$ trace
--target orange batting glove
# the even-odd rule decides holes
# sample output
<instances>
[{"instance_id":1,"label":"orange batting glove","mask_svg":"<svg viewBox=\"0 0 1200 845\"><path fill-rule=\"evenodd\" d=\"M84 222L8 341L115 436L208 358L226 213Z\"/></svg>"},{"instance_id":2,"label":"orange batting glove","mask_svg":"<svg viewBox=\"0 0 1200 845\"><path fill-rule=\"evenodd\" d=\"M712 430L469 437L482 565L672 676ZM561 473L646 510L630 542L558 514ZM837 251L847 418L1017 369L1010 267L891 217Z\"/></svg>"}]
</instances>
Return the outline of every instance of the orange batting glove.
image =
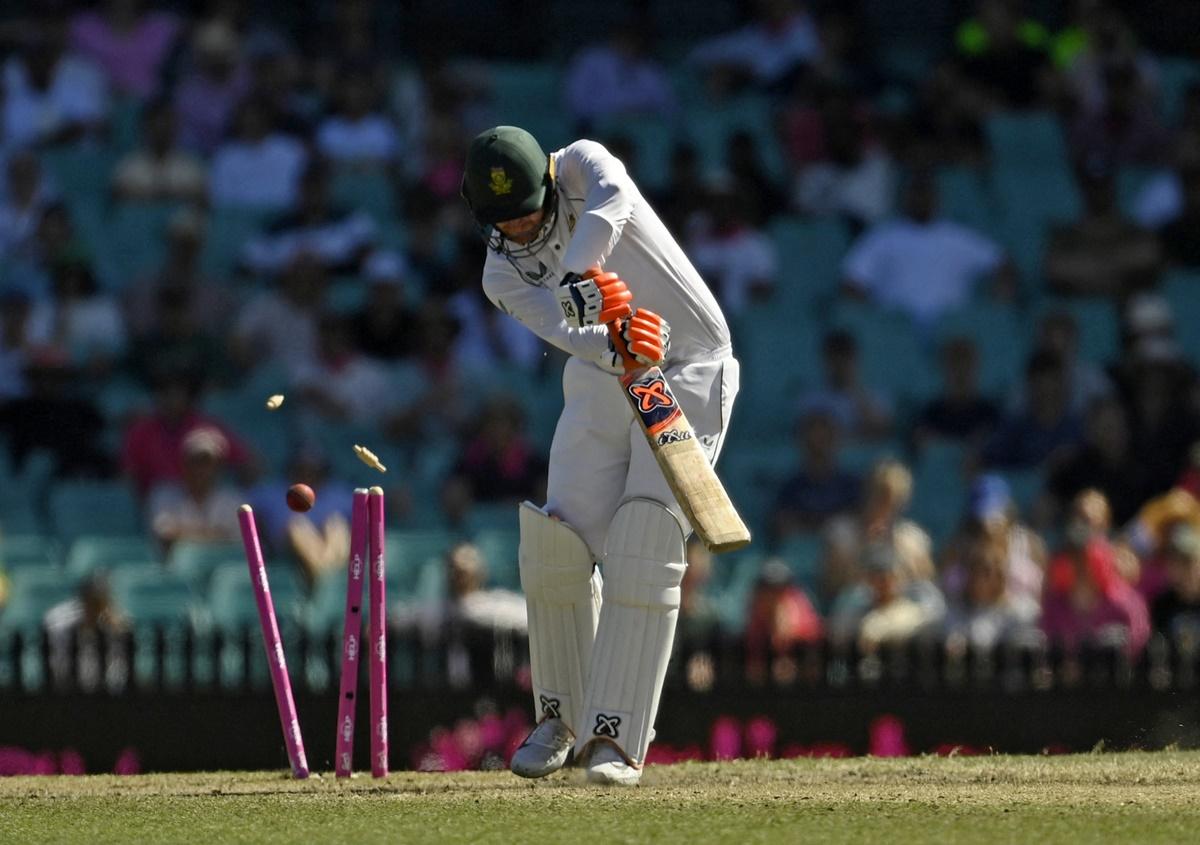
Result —
<instances>
[{"instance_id":1,"label":"orange batting glove","mask_svg":"<svg viewBox=\"0 0 1200 845\"><path fill-rule=\"evenodd\" d=\"M598 268L591 268L582 276L570 272L555 290L566 321L575 326L605 325L616 320L627 318L632 312L632 294L623 280L615 273L602 271Z\"/></svg>"},{"instance_id":2,"label":"orange batting glove","mask_svg":"<svg viewBox=\"0 0 1200 845\"><path fill-rule=\"evenodd\" d=\"M655 313L646 309L636 309L630 317L619 324L619 330L613 334L614 344L619 352L632 357L639 363L645 366L658 366L664 363L670 344L670 327L666 320Z\"/></svg>"}]
</instances>

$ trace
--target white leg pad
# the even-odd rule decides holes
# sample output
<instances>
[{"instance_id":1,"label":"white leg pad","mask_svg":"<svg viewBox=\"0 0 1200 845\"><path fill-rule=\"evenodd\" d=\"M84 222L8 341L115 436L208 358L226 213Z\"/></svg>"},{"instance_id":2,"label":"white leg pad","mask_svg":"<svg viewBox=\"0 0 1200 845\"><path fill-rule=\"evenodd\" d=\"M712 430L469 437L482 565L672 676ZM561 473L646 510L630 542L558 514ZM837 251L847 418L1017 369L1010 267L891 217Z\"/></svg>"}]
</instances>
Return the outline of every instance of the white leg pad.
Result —
<instances>
[{"instance_id":1,"label":"white leg pad","mask_svg":"<svg viewBox=\"0 0 1200 845\"><path fill-rule=\"evenodd\" d=\"M600 741L611 742L631 765L641 766L653 733L653 727L672 646L680 601L680 586L685 568L684 533L679 520L666 506L652 500L636 498L621 504L609 529L603 561L603 605L594 649L583 721L576 732L576 759L586 760L589 744Z\"/></svg>"},{"instance_id":2,"label":"white leg pad","mask_svg":"<svg viewBox=\"0 0 1200 845\"><path fill-rule=\"evenodd\" d=\"M601 581L590 552L581 537L565 522L552 518L542 509L526 501L519 508L520 543L519 548L519 570L528 610L528 630L536 720L559 717L576 736L578 709L582 704L601 603Z\"/></svg>"}]
</instances>

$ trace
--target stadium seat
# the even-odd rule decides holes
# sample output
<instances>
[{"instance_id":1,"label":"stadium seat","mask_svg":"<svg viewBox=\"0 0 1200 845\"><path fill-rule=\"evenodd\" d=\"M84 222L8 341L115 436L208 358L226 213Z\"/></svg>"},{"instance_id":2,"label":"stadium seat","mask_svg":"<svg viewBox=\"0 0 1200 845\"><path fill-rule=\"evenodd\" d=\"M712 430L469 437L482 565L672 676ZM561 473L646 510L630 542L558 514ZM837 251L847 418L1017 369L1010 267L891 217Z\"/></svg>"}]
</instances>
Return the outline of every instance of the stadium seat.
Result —
<instances>
[{"instance_id":1,"label":"stadium seat","mask_svg":"<svg viewBox=\"0 0 1200 845\"><path fill-rule=\"evenodd\" d=\"M936 441L925 445L915 463L913 499L909 509L909 516L930 534L936 545L947 539L959 523L965 506L967 489L963 471L967 450L963 444L950 441Z\"/></svg>"},{"instance_id":2,"label":"stadium seat","mask_svg":"<svg viewBox=\"0 0 1200 845\"><path fill-rule=\"evenodd\" d=\"M90 535L78 535L71 543L66 556L66 571L73 577L83 577L97 569L116 569L147 564L156 564L161 558L160 551L152 540L143 534L133 534L125 536Z\"/></svg>"},{"instance_id":3,"label":"stadium seat","mask_svg":"<svg viewBox=\"0 0 1200 845\"><path fill-rule=\"evenodd\" d=\"M216 208L211 212L206 230L201 265L204 272L220 278L229 275L237 265L241 251L247 240L262 230L273 215L259 210L234 208Z\"/></svg>"},{"instance_id":4,"label":"stadium seat","mask_svg":"<svg viewBox=\"0 0 1200 845\"><path fill-rule=\"evenodd\" d=\"M811 220L788 215L781 215L770 222L768 228L777 250L782 266L788 268L781 276L771 306L784 308L792 317L798 309L819 309L836 297L841 279L841 262L850 244L850 234L845 222L835 218ZM792 257L801 258L793 266L788 263Z\"/></svg>"},{"instance_id":5,"label":"stadium seat","mask_svg":"<svg viewBox=\"0 0 1200 845\"><path fill-rule=\"evenodd\" d=\"M167 228L170 217L180 206L175 203L117 203L109 216L107 229L108 233L106 254L123 285L159 267L165 257Z\"/></svg>"},{"instance_id":6,"label":"stadium seat","mask_svg":"<svg viewBox=\"0 0 1200 845\"><path fill-rule=\"evenodd\" d=\"M736 133L744 131L753 136L764 168L769 174L782 178L785 171L781 152L775 139L769 101L764 97L746 94L717 103L708 102L701 108L687 110L686 133L697 150L703 172L710 174L721 172L726 164L726 151L730 137Z\"/></svg>"},{"instance_id":7,"label":"stadium seat","mask_svg":"<svg viewBox=\"0 0 1200 845\"><path fill-rule=\"evenodd\" d=\"M230 563L217 568L212 575L207 604L212 623L219 630L234 634L252 626L257 631L258 619L257 606L248 568L244 562L239 564ZM268 578L276 616L281 629L285 626L293 627L300 622L305 603L304 592L300 578L292 568L282 566L268 566Z\"/></svg>"},{"instance_id":8,"label":"stadium seat","mask_svg":"<svg viewBox=\"0 0 1200 845\"><path fill-rule=\"evenodd\" d=\"M174 544L170 549L167 560L167 569L180 577L199 594L207 594L213 572L220 567L239 563L244 560L244 549L240 543L214 543L182 541Z\"/></svg>"},{"instance_id":9,"label":"stadium seat","mask_svg":"<svg viewBox=\"0 0 1200 845\"><path fill-rule=\"evenodd\" d=\"M937 324L937 336L939 344L956 337L963 337L973 341L979 353L979 384L982 393L994 397L1003 397L1012 385L1021 379L1031 340L1029 326L1015 306L985 300L971 302L963 308L946 315ZM932 363L940 377L941 369L936 350L932 350Z\"/></svg>"},{"instance_id":10,"label":"stadium seat","mask_svg":"<svg viewBox=\"0 0 1200 845\"><path fill-rule=\"evenodd\" d=\"M831 315L832 326L852 333L858 344L861 377L865 384L884 391L898 400L923 401L933 395L937 385L932 357L926 350L911 319L905 314L882 309L874 305L843 300L834 305Z\"/></svg>"},{"instance_id":11,"label":"stadium seat","mask_svg":"<svg viewBox=\"0 0 1200 845\"><path fill-rule=\"evenodd\" d=\"M1120 346L1120 321L1116 304L1111 299L1074 297L1044 300L1038 308L1039 317L1052 311L1065 310L1074 317L1079 333L1079 354L1081 358L1103 366L1118 357Z\"/></svg>"},{"instance_id":12,"label":"stadium seat","mask_svg":"<svg viewBox=\"0 0 1200 845\"><path fill-rule=\"evenodd\" d=\"M996 227L996 213L995 200L981 173L977 169L963 166L949 166L938 169L936 176L940 210L943 217L983 232L992 232Z\"/></svg>"},{"instance_id":13,"label":"stadium seat","mask_svg":"<svg viewBox=\"0 0 1200 845\"><path fill-rule=\"evenodd\" d=\"M497 62L489 65L487 77L492 87L492 113L497 124L521 126L533 134L544 150L551 151L573 141L571 128L562 108L561 72L552 65L542 62Z\"/></svg>"},{"instance_id":14,"label":"stadium seat","mask_svg":"<svg viewBox=\"0 0 1200 845\"><path fill-rule=\"evenodd\" d=\"M1200 272L1179 270L1173 270L1165 275L1162 286L1162 293L1171 306L1175 321L1175 334L1187 357L1194 366L1200 367Z\"/></svg>"},{"instance_id":15,"label":"stadium seat","mask_svg":"<svg viewBox=\"0 0 1200 845\"><path fill-rule=\"evenodd\" d=\"M1069 166L1069 157L1058 117L1050 112L1024 111L994 111L985 120L985 130L994 163L1001 168L1010 168L1067 170Z\"/></svg>"},{"instance_id":16,"label":"stadium seat","mask_svg":"<svg viewBox=\"0 0 1200 845\"><path fill-rule=\"evenodd\" d=\"M378 224L396 217L395 187L389 174L384 169L360 169L340 166L333 175L331 193L333 200L343 208L367 212Z\"/></svg>"},{"instance_id":17,"label":"stadium seat","mask_svg":"<svg viewBox=\"0 0 1200 845\"><path fill-rule=\"evenodd\" d=\"M517 524L517 507L513 502L477 502L471 508L466 517L463 533L469 536L475 536L481 532L492 531L509 531L514 530Z\"/></svg>"},{"instance_id":18,"label":"stadium seat","mask_svg":"<svg viewBox=\"0 0 1200 845\"><path fill-rule=\"evenodd\" d=\"M626 137L633 145L636 157L635 166L632 171L640 188L645 192L652 192L664 188L669 178L671 158L680 136L679 130L673 121L652 115L631 115L610 118L600 121L595 131L595 136L605 141L615 137Z\"/></svg>"},{"instance_id":19,"label":"stadium seat","mask_svg":"<svg viewBox=\"0 0 1200 845\"><path fill-rule=\"evenodd\" d=\"M731 574L725 586L715 598L718 618L723 629L730 634L739 634L744 631L747 619L749 601L764 558L759 552L744 552L721 560L721 566L729 568Z\"/></svg>"},{"instance_id":20,"label":"stadium seat","mask_svg":"<svg viewBox=\"0 0 1200 845\"><path fill-rule=\"evenodd\" d=\"M1007 481L1010 487L1012 497L1022 517L1028 518L1033 506L1042 492L1045 480L1044 474L1040 468L1034 468L1015 470L1005 470L1000 473Z\"/></svg>"},{"instance_id":21,"label":"stadium seat","mask_svg":"<svg viewBox=\"0 0 1200 845\"><path fill-rule=\"evenodd\" d=\"M440 563L445 553L459 536L455 532L431 530L388 531L385 542L389 577L396 577L400 586L407 595L416 592L421 569L428 560L435 559Z\"/></svg>"},{"instance_id":22,"label":"stadium seat","mask_svg":"<svg viewBox=\"0 0 1200 845\"><path fill-rule=\"evenodd\" d=\"M61 481L56 483L50 493L49 506L50 522L58 536L67 541L84 534L113 536L138 534L142 530L138 505L130 488L122 482L80 481Z\"/></svg>"},{"instance_id":23,"label":"stadium seat","mask_svg":"<svg viewBox=\"0 0 1200 845\"><path fill-rule=\"evenodd\" d=\"M1200 63L1194 59L1175 56L1164 56L1156 60L1160 85L1162 92L1162 110L1164 120L1170 125L1174 125L1181 114L1186 92L1189 87L1200 83Z\"/></svg>"},{"instance_id":24,"label":"stadium seat","mask_svg":"<svg viewBox=\"0 0 1200 845\"><path fill-rule=\"evenodd\" d=\"M811 597L819 596L821 581L821 566L824 548L824 543L820 535L794 535L781 543L777 551L778 556L786 561L798 585L804 588Z\"/></svg>"},{"instance_id":25,"label":"stadium seat","mask_svg":"<svg viewBox=\"0 0 1200 845\"><path fill-rule=\"evenodd\" d=\"M181 577L166 570L161 566L127 567L114 572L111 579L113 594L118 604L129 616L135 625L166 625L178 628L184 626L189 622L193 601L193 595L187 582Z\"/></svg>"},{"instance_id":26,"label":"stadium seat","mask_svg":"<svg viewBox=\"0 0 1200 845\"><path fill-rule=\"evenodd\" d=\"M15 631L29 632L40 630L46 612L55 605L72 597L76 593L73 585L58 569L39 569L28 568L10 573L11 582L9 599L4 609L0 613L0 634Z\"/></svg>"},{"instance_id":27,"label":"stadium seat","mask_svg":"<svg viewBox=\"0 0 1200 845\"><path fill-rule=\"evenodd\" d=\"M487 582L488 586L517 591L521 590L518 562L519 532L513 527L508 529L498 528L481 531L474 535L473 542L479 549L487 568L488 577ZM515 527L515 512L512 521Z\"/></svg>"},{"instance_id":28,"label":"stadium seat","mask_svg":"<svg viewBox=\"0 0 1200 845\"><path fill-rule=\"evenodd\" d=\"M60 551L57 541L52 537L36 534L10 534L6 532L0 535L0 568L10 573L25 569L57 569L60 565Z\"/></svg>"}]
</instances>

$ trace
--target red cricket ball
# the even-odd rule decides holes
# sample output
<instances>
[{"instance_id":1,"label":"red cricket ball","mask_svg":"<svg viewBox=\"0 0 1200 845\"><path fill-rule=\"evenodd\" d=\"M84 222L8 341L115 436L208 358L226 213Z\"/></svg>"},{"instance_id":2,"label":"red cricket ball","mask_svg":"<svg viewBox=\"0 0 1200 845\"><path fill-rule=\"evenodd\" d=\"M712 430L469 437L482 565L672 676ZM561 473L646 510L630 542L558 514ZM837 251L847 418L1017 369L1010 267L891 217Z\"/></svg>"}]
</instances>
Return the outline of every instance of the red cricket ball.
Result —
<instances>
[{"instance_id":1,"label":"red cricket ball","mask_svg":"<svg viewBox=\"0 0 1200 845\"><path fill-rule=\"evenodd\" d=\"M290 509L296 512L307 512L313 507L316 497L314 492L310 486L302 483L297 483L288 488L286 498L287 504Z\"/></svg>"}]
</instances>

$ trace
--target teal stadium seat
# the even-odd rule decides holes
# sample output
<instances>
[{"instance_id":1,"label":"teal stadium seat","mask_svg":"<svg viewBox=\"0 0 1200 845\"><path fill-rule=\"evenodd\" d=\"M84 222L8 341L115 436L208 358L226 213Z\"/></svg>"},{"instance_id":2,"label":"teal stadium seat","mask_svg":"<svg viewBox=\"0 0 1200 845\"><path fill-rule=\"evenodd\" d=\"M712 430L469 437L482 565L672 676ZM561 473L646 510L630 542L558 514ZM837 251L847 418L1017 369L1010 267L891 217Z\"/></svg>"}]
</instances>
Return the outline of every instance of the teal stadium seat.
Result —
<instances>
[{"instance_id":1,"label":"teal stadium seat","mask_svg":"<svg viewBox=\"0 0 1200 845\"><path fill-rule=\"evenodd\" d=\"M244 561L244 549L240 543L182 541L174 544L170 549L167 560L167 569L180 577L199 594L207 595L213 572L226 565L235 565Z\"/></svg>"},{"instance_id":2,"label":"teal stadium seat","mask_svg":"<svg viewBox=\"0 0 1200 845\"><path fill-rule=\"evenodd\" d=\"M744 131L753 136L764 168L772 176L783 178L786 169L775 138L770 102L766 97L744 94L718 103L706 102L702 108L688 109L685 132L697 149L703 171L707 173L719 172L725 167L727 147L730 137L736 133Z\"/></svg>"},{"instance_id":3,"label":"teal stadium seat","mask_svg":"<svg viewBox=\"0 0 1200 845\"><path fill-rule=\"evenodd\" d=\"M166 237L168 222L171 216L181 205L174 203L116 203L108 220L107 255L121 282L125 284L161 266L166 253Z\"/></svg>"},{"instance_id":4,"label":"teal stadium seat","mask_svg":"<svg viewBox=\"0 0 1200 845\"><path fill-rule=\"evenodd\" d=\"M967 496L967 484L963 472L967 450L962 444L949 441L936 441L925 445L915 463L913 499L909 509L909 516L930 534L936 546L948 539L960 522Z\"/></svg>"},{"instance_id":5,"label":"teal stadium seat","mask_svg":"<svg viewBox=\"0 0 1200 845\"><path fill-rule=\"evenodd\" d=\"M79 481L61 481L56 483L50 493L49 506L50 522L58 536L66 542L84 534L113 536L138 534L142 531L138 505L131 489L123 482Z\"/></svg>"},{"instance_id":6,"label":"teal stadium seat","mask_svg":"<svg viewBox=\"0 0 1200 845\"><path fill-rule=\"evenodd\" d=\"M496 124L520 126L533 134L546 152L557 149L573 141L572 130L561 106L561 72L549 63L539 62L496 62L489 65L487 77L492 87L492 114Z\"/></svg>"},{"instance_id":7,"label":"teal stadium seat","mask_svg":"<svg viewBox=\"0 0 1200 845\"><path fill-rule=\"evenodd\" d=\"M1079 333L1079 357L1102 366L1112 361L1120 354L1120 319L1116 304L1109 299L1097 298L1072 297L1068 298L1043 300L1038 310L1040 317L1052 311L1065 310L1074 317Z\"/></svg>"},{"instance_id":8,"label":"teal stadium seat","mask_svg":"<svg viewBox=\"0 0 1200 845\"><path fill-rule=\"evenodd\" d=\"M74 585L58 569L35 569L29 568L10 573L11 582L9 599L4 609L0 613L0 633L10 633L16 631L28 633L40 630L46 612L55 605L72 597L75 593Z\"/></svg>"},{"instance_id":9,"label":"teal stadium seat","mask_svg":"<svg viewBox=\"0 0 1200 845\"><path fill-rule=\"evenodd\" d=\"M1169 125L1174 125L1181 114L1187 89L1191 86L1200 83L1200 62L1190 58L1164 56L1157 60L1160 87L1162 91L1162 115Z\"/></svg>"},{"instance_id":10,"label":"teal stadium seat","mask_svg":"<svg viewBox=\"0 0 1200 845\"><path fill-rule=\"evenodd\" d=\"M773 218L769 224L769 232L775 244L782 266L788 268L781 274L775 294L770 305L785 311L792 317L798 310L814 314L837 296L841 277L841 263L850 243L850 233L845 223L837 218L815 219L811 220L789 215Z\"/></svg>"},{"instance_id":11,"label":"teal stadium seat","mask_svg":"<svg viewBox=\"0 0 1200 845\"><path fill-rule=\"evenodd\" d=\"M243 562L239 564L230 563L219 567L213 573L208 594L208 608L213 624L218 630L233 634L249 627L257 631L258 621L257 605L247 565ZM286 566L268 566L268 579L277 620L282 630L286 626L295 627L301 620L305 603L304 591L299 577L294 570Z\"/></svg>"},{"instance_id":12,"label":"teal stadium seat","mask_svg":"<svg viewBox=\"0 0 1200 845\"><path fill-rule=\"evenodd\" d=\"M331 189L332 199L342 207L366 212L379 224L396 217L395 187L389 174L382 168L374 168L338 167L333 175Z\"/></svg>"},{"instance_id":13,"label":"teal stadium seat","mask_svg":"<svg viewBox=\"0 0 1200 845\"><path fill-rule=\"evenodd\" d=\"M632 115L610 118L600 121L594 132L595 136L605 140L618 136L626 137L634 146L636 158L634 173L639 188L645 193L651 193L665 187L669 177L671 157L681 134L674 121L651 115Z\"/></svg>"},{"instance_id":14,"label":"teal stadium seat","mask_svg":"<svg viewBox=\"0 0 1200 845\"><path fill-rule=\"evenodd\" d=\"M209 216L201 262L203 271L219 278L230 275L238 262L242 248L249 239L263 230L274 214L259 210L235 208L215 208Z\"/></svg>"},{"instance_id":15,"label":"teal stadium seat","mask_svg":"<svg viewBox=\"0 0 1200 845\"><path fill-rule=\"evenodd\" d=\"M53 537L37 534L5 534L0 534L0 568L10 573L25 569L46 570L57 570L60 565L61 552L57 542Z\"/></svg>"},{"instance_id":16,"label":"teal stadium seat","mask_svg":"<svg viewBox=\"0 0 1200 845\"><path fill-rule=\"evenodd\" d=\"M821 567L824 551L824 540L818 535L798 534L788 538L780 544L777 553L788 565L796 581L811 597L819 596L822 578Z\"/></svg>"},{"instance_id":17,"label":"teal stadium seat","mask_svg":"<svg viewBox=\"0 0 1200 845\"><path fill-rule=\"evenodd\" d=\"M1170 304L1174 315L1176 336L1190 362L1196 366L1200 366L1200 271L1174 270L1165 275L1162 286L1162 293Z\"/></svg>"},{"instance_id":18,"label":"teal stadium seat","mask_svg":"<svg viewBox=\"0 0 1200 845\"><path fill-rule=\"evenodd\" d=\"M1030 332L1027 321L1014 306L990 301L974 301L940 319L937 326L938 345L956 337L964 337L974 342L979 354L979 384L982 393L995 397L1003 397L1012 385L1021 380L1031 341ZM933 350L930 364L940 376L941 370L940 360L936 357L938 350Z\"/></svg>"},{"instance_id":19,"label":"teal stadium seat","mask_svg":"<svg viewBox=\"0 0 1200 845\"><path fill-rule=\"evenodd\" d=\"M997 227L995 200L983 174L974 168L959 166L949 166L938 169L936 176L941 216L983 232L993 232Z\"/></svg>"},{"instance_id":20,"label":"teal stadium seat","mask_svg":"<svg viewBox=\"0 0 1200 845\"><path fill-rule=\"evenodd\" d=\"M455 532L436 530L417 530L388 531L385 539L388 571L389 577L396 577L399 587L406 594L411 595L417 592L422 567L430 560L436 560L440 569L443 556L459 537Z\"/></svg>"},{"instance_id":21,"label":"teal stadium seat","mask_svg":"<svg viewBox=\"0 0 1200 845\"><path fill-rule=\"evenodd\" d=\"M498 528L479 532L473 538L473 542L479 549L487 567L489 586L517 591L521 589L518 563L519 531L514 527L508 529ZM515 525L515 512L513 516Z\"/></svg>"},{"instance_id":22,"label":"teal stadium seat","mask_svg":"<svg viewBox=\"0 0 1200 845\"><path fill-rule=\"evenodd\" d=\"M81 578L98 569L116 570L122 568L156 564L161 556L156 544L143 534L135 534L125 536L79 535L71 543L66 556L66 570L72 577Z\"/></svg>"},{"instance_id":23,"label":"teal stadium seat","mask_svg":"<svg viewBox=\"0 0 1200 845\"><path fill-rule=\"evenodd\" d=\"M912 321L906 314L883 309L870 304L842 300L835 305L831 315L832 326L852 333L858 344L861 377L865 384L888 393L900 402L922 403L935 393L937 385L932 357L927 353Z\"/></svg>"},{"instance_id":24,"label":"teal stadium seat","mask_svg":"<svg viewBox=\"0 0 1200 845\"><path fill-rule=\"evenodd\" d=\"M111 578L113 594L119 605L130 617L135 626L146 625L169 626L179 629L189 624L193 605L193 595L187 582L181 577L158 566L132 566L114 572Z\"/></svg>"}]
</instances>

